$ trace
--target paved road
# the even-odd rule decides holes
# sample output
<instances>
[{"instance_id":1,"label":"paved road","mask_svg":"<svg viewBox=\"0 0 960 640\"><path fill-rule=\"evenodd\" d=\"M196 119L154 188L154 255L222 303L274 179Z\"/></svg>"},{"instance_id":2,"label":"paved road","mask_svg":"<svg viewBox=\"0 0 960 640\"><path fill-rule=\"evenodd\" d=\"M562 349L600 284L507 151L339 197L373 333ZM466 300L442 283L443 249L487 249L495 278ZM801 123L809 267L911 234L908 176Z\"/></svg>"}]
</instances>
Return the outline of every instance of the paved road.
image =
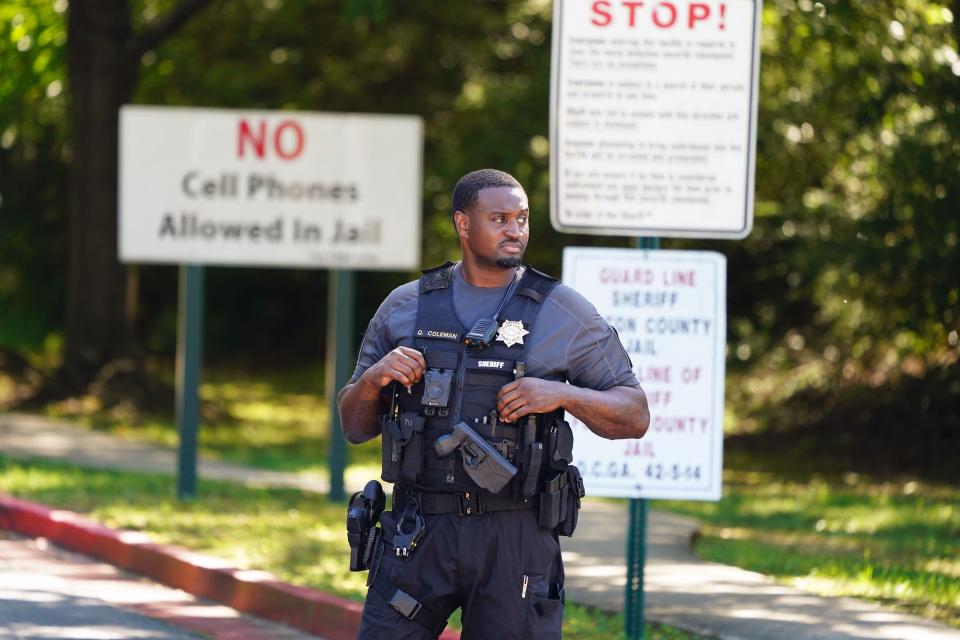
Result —
<instances>
[{"instance_id":1,"label":"paved road","mask_svg":"<svg viewBox=\"0 0 960 640\"><path fill-rule=\"evenodd\" d=\"M198 640L211 637L226 640L316 640L316 636L299 633L291 628L242 615L227 607L195 598L182 591L171 589L118 570L109 565L47 545L43 539L27 539L0 531L0 639L32 640L61 639L119 640L128 639L171 640Z\"/></svg>"},{"instance_id":2,"label":"paved road","mask_svg":"<svg viewBox=\"0 0 960 640\"><path fill-rule=\"evenodd\" d=\"M824 598L778 584L761 575L733 567L702 561L692 554L689 540L698 527L696 521L651 509L649 527L646 579L646 618L728 640L960 640L960 631L919 617L906 615L856 599ZM9 455L34 456L64 460L87 466L174 474L176 467L175 451L126 441L37 417L17 414L0 414L0 450ZM626 571L624 558L627 521L626 504L587 499L575 537L562 540L568 580L566 589L571 600L613 611L622 611ZM202 461L199 470L201 477L236 481L254 485L292 486L314 491L327 491L326 480L245 468L235 465Z\"/></svg>"}]
</instances>

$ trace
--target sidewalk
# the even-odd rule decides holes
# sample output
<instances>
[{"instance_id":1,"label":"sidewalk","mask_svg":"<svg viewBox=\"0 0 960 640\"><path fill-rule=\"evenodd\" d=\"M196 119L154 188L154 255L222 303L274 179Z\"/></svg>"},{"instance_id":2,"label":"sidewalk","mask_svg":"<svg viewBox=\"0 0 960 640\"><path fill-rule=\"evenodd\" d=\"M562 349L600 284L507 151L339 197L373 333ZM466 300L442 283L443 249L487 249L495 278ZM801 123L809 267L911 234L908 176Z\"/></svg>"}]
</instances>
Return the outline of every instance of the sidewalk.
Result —
<instances>
[{"instance_id":1,"label":"sidewalk","mask_svg":"<svg viewBox=\"0 0 960 640\"><path fill-rule=\"evenodd\" d=\"M0 413L0 451L12 457L36 457L67 462L90 468L119 470L144 473L176 474L178 453L174 450L123 439L100 432L85 429L39 416L23 414ZM238 482L250 486L288 487L323 493L329 492L329 482L324 478L299 476L294 474L254 469L228 463L204 459L200 459L197 472L201 478Z\"/></svg>"},{"instance_id":2,"label":"sidewalk","mask_svg":"<svg viewBox=\"0 0 960 640\"><path fill-rule=\"evenodd\" d=\"M727 640L960 640L960 630L905 614L849 598L824 598L775 583L763 575L697 559L690 550L690 541L698 523L686 518L652 510L649 518L646 575L646 618ZM176 466L175 451L125 441L37 417L0 413L0 450L8 455L53 458L87 466L174 474ZM569 599L613 611L622 611L626 573L624 558L627 516L625 504L587 499L574 538L563 540ZM203 461L199 470L201 477L237 481L248 484L296 487L313 491L325 491L328 483L318 478L304 479L292 474L246 469L236 465Z\"/></svg>"},{"instance_id":3,"label":"sidewalk","mask_svg":"<svg viewBox=\"0 0 960 640\"><path fill-rule=\"evenodd\" d=\"M960 640L960 630L926 619L901 613L864 601L848 598L824 598L776 582L761 574L698 559L692 552L690 542L698 523L688 518L651 509L648 524L647 562L645 569L645 615L647 619L726 640ZM626 576L624 557L628 518L626 505L587 499L576 535L564 543L569 599L613 611L623 610Z\"/></svg>"},{"instance_id":4,"label":"sidewalk","mask_svg":"<svg viewBox=\"0 0 960 640\"><path fill-rule=\"evenodd\" d=\"M316 638L283 626L240 614L228 607L193 597L182 591L162 586L75 553L70 553L51 545L44 539L27 539L0 531L0 639L39 638L72 638L178 640L307 640Z\"/></svg>"}]
</instances>

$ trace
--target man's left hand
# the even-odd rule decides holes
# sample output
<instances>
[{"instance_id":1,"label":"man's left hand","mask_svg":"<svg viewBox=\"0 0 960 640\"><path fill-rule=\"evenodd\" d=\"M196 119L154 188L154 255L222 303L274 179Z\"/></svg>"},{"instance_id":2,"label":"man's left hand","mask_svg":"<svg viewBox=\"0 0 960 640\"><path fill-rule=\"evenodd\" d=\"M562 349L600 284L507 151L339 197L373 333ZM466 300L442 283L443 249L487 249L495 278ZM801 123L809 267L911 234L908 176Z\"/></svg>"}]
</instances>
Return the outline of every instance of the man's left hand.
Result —
<instances>
[{"instance_id":1,"label":"man's left hand","mask_svg":"<svg viewBox=\"0 0 960 640\"><path fill-rule=\"evenodd\" d=\"M548 413L562 406L564 392L569 385L562 382L550 381L529 377L524 377L504 385L498 393L498 411L503 422L513 422L529 414Z\"/></svg>"}]
</instances>

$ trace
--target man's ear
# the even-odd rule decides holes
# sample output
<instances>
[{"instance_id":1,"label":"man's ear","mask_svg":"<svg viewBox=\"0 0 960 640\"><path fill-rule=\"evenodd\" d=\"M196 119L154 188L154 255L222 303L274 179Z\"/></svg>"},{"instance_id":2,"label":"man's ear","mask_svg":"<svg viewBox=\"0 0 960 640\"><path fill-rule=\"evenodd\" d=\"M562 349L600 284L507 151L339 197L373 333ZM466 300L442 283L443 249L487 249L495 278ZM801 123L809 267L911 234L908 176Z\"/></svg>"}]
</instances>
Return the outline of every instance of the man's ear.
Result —
<instances>
[{"instance_id":1,"label":"man's ear","mask_svg":"<svg viewBox=\"0 0 960 640\"><path fill-rule=\"evenodd\" d=\"M466 238L468 237L469 225L469 216L462 211L458 210L454 214L454 221L456 230L459 237Z\"/></svg>"}]
</instances>

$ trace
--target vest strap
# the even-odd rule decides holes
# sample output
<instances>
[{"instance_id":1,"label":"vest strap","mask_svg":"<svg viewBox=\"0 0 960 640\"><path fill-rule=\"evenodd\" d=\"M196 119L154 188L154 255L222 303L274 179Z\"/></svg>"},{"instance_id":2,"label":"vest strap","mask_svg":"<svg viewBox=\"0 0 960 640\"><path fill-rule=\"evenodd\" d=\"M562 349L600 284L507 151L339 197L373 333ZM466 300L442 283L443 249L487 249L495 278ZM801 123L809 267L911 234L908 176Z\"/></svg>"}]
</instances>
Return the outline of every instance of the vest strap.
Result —
<instances>
[{"instance_id":1,"label":"vest strap","mask_svg":"<svg viewBox=\"0 0 960 640\"><path fill-rule=\"evenodd\" d=\"M454 263L448 261L441 266L421 271L423 274L420 279L420 291L423 293L437 289L441 289L448 288L452 281L453 269Z\"/></svg>"},{"instance_id":2,"label":"vest strap","mask_svg":"<svg viewBox=\"0 0 960 640\"><path fill-rule=\"evenodd\" d=\"M542 302L543 296L535 289L527 287L518 290L516 293L518 295L523 295L528 297L538 304Z\"/></svg>"}]
</instances>

